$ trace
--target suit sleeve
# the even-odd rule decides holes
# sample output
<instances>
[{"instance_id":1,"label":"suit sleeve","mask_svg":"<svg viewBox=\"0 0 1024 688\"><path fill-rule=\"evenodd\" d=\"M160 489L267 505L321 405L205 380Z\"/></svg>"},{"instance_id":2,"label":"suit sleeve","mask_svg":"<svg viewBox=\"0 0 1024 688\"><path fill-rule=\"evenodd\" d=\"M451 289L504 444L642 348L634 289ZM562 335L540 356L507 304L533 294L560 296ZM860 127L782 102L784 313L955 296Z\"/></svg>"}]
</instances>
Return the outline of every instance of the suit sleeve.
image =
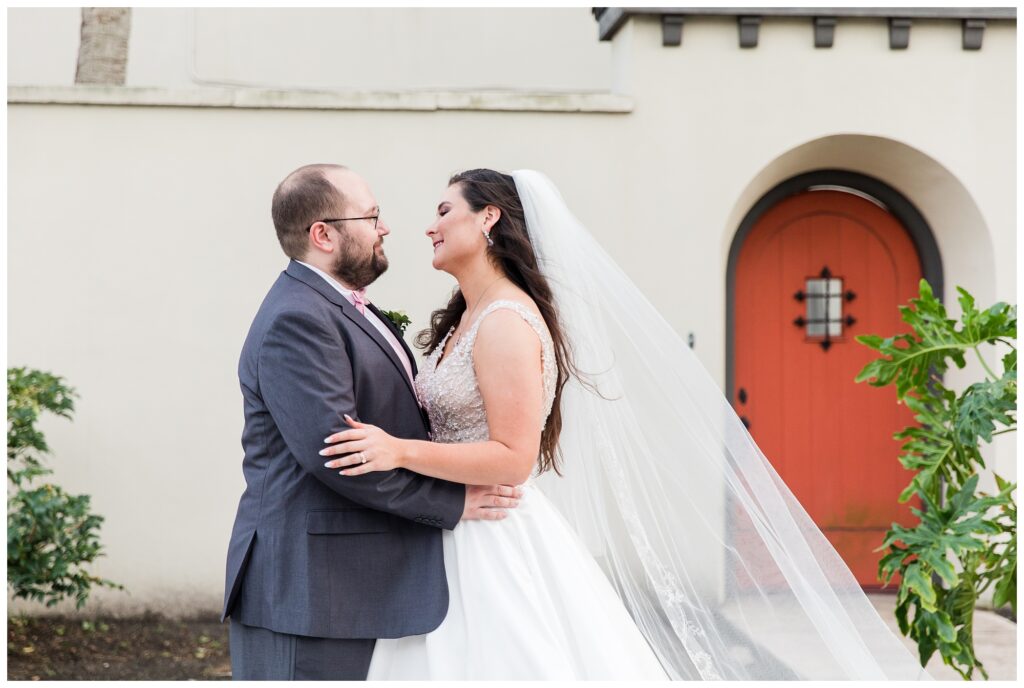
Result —
<instances>
[{"instance_id":1,"label":"suit sleeve","mask_svg":"<svg viewBox=\"0 0 1024 688\"><path fill-rule=\"evenodd\" d=\"M337 470L324 467L325 458L317 453L324 448L323 438L348 427L342 415L347 414L357 419L350 360L339 333L331 331L312 314L293 312L281 314L270 327L261 345L258 360L258 375L260 392L291 453L303 468L333 491L359 504L421 523L451 529L458 523L464 510L465 485L431 478L402 469L354 476L340 476Z\"/></svg>"}]
</instances>

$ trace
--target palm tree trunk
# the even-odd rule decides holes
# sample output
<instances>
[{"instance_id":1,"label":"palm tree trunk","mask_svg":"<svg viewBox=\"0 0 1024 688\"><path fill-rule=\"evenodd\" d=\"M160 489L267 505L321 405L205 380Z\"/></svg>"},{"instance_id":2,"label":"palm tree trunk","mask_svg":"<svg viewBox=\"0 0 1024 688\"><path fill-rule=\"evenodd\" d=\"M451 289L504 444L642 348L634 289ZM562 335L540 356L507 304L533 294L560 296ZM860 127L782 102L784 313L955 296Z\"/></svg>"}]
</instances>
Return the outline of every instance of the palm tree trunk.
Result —
<instances>
[{"instance_id":1,"label":"palm tree trunk","mask_svg":"<svg viewBox=\"0 0 1024 688\"><path fill-rule=\"evenodd\" d=\"M131 14L131 8L82 8L81 38L75 82L77 84L98 84L121 85L125 83Z\"/></svg>"}]
</instances>

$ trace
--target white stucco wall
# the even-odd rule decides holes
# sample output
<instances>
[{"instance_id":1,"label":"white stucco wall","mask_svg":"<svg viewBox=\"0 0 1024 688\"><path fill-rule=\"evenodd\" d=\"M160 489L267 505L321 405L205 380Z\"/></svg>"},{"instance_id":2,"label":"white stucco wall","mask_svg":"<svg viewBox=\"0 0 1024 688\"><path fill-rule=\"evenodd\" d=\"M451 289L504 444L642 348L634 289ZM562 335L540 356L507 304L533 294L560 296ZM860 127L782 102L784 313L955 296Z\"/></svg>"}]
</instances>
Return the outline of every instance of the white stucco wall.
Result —
<instances>
[{"instance_id":1,"label":"white stucco wall","mask_svg":"<svg viewBox=\"0 0 1024 688\"><path fill-rule=\"evenodd\" d=\"M381 90L422 89L505 89L601 91L609 89L611 45L597 41L597 26L586 7L542 10L462 8L299 8L136 8L132 11L126 86L176 88L205 85L231 85L264 88ZM81 18L79 8L26 9L8 9L8 84L70 86L74 81Z\"/></svg>"},{"instance_id":2,"label":"white stucco wall","mask_svg":"<svg viewBox=\"0 0 1024 688\"><path fill-rule=\"evenodd\" d=\"M65 376L81 393L75 422L46 421L58 481L72 491L93 494L107 552L95 571L128 585L132 594L98 592L94 605L124 612L145 607L177 614L219 608L225 548L243 479L240 473L242 412L235 371L239 349L255 310L284 263L269 218L270 193L286 172L311 161L347 163L368 178L394 230L385 243L393 267L369 291L380 306L407 310L417 331L454 283L430 268L430 246L423 233L449 174L468 167L537 168L552 176L571 206L682 336L695 333L697 354L721 385L725 369L725 268L732 235L756 198L786 178L819 167L841 167L876 176L909 196L930 222L943 255L948 298L957 283L976 293L981 303L1015 299L1015 28L990 22L981 52L962 52L957 22L915 22L909 51L889 51L884 20L840 20L834 49L813 50L809 21L765 20L758 49L739 50L734 19L690 19L680 48L663 47L657 19L632 19L611 44L598 42L590 11L318 10L312 15L279 13L263 25L243 10L134 10L127 85L196 93L188 62L190 20L198 20L199 71L204 77L276 87L291 83L320 89L573 92L612 90L633 105L621 112L439 111L99 106L28 104L46 94L37 87L70 85L77 47L77 10L9 10L9 83L21 87L8 110L8 364L43 368ZM356 72L292 55L309 32L341 36L339 58L368 57ZM1008 435L994 458L998 471L1015 477L1014 439ZM457 45L471 56L459 61Z\"/></svg>"}]
</instances>

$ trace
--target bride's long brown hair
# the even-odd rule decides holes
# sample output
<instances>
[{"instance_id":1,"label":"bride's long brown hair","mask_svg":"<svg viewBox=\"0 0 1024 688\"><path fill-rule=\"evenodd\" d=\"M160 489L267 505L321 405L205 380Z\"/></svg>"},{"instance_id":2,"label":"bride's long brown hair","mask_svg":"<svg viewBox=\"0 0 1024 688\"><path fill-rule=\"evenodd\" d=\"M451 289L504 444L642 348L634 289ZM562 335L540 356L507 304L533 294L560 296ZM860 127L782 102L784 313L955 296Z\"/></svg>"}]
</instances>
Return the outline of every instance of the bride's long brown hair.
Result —
<instances>
[{"instance_id":1,"label":"bride's long brown hair","mask_svg":"<svg viewBox=\"0 0 1024 688\"><path fill-rule=\"evenodd\" d=\"M500 209L502 214L489 233L493 243L486 248L488 259L501 273L525 292L536 304L546 324L553 341L557 375L552 408L541 435L539 468L541 473L551 469L561 476L557 446L562 424L560 403L563 389L570 375L578 376L569 346L562 331L549 284L539 269L535 252L527 232L523 207L512 176L488 169L475 169L458 173L450 178L449 186L458 184L460 192L475 213L490 205ZM431 354L448 332L457 325L466 309L466 300L457 286L448 304L432 313L429 326L416 336L416 345Z\"/></svg>"}]
</instances>

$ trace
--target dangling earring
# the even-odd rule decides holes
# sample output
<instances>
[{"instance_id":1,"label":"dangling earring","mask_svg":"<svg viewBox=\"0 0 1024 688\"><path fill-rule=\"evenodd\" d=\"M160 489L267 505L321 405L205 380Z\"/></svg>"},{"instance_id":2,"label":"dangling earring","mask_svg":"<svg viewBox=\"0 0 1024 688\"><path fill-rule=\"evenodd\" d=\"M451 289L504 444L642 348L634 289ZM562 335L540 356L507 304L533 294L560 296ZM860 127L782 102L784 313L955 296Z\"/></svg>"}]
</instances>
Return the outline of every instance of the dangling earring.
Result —
<instances>
[{"instance_id":1,"label":"dangling earring","mask_svg":"<svg viewBox=\"0 0 1024 688\"><path fill-rule=\"evenodd\" d=\"M483 233L489 246L493 246L494 245L494 241L490 238L490 233L485 230L482 230Z\"/></svg>"}]
</instances>

